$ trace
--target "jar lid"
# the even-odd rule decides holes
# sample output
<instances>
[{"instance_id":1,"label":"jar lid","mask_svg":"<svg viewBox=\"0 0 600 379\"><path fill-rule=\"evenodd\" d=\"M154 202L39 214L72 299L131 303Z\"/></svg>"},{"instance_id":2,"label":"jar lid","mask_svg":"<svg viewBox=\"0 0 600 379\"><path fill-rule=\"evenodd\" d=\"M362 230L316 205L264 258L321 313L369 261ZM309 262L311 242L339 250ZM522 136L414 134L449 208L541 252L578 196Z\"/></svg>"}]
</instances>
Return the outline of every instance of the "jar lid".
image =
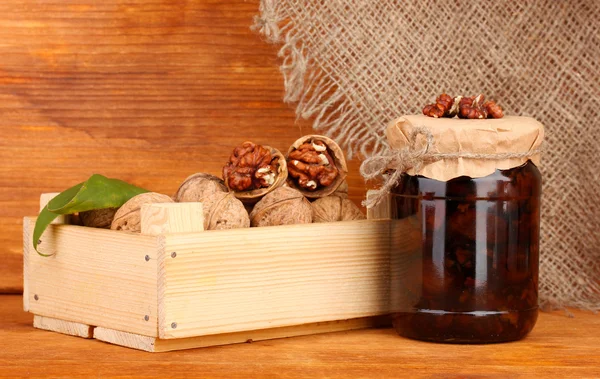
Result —
<instances>
[{"instance_id":1,"label":"jar lid","mask_svg":"<svg viewBox=\"0 0 600 379\"><path fill-rule=\"evenodd\" d=\"M508 116L498 119L480 119L434 118L421 115L405 115L392 122L385 131L389 145L393 150L412 149L425 149L431 154L447 154L447 157L420 165L406 170L409 175L420 175L442 181L447 181L460 176L481 177L491 174L497 169L508 169L520 166L529 160L539 167L540 161L539 149L544 138L544 125L530 117ZM429 147L427 135L422 132L429 133ZM414 144L410 139L415 136Z\"/></svg>"}]
</instances>

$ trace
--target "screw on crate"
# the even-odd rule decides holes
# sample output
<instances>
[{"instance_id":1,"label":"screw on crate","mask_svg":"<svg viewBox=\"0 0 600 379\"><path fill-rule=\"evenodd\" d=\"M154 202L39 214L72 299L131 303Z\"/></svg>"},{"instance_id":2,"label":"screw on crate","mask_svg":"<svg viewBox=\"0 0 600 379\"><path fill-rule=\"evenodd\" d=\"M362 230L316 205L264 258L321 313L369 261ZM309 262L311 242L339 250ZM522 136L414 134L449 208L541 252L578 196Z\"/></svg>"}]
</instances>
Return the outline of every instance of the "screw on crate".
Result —
<instances>
[{"instance_id":1,"label":"screw on crate","mask_svg":"<svg viewBox=\"0 0 600 379\"><path fill-rule=\"evenodd\" d=\"M36 293L34 296L34 300L37 300L35 301L39 300L39 297Z\"/></svg>"},{"instance_id":2,"label":"screw on crate","mask_svg":"<svg viewBox=\"0 0 600 379\"><path fill-rule=\"evenodd\" d=\"M175 322L171 323L171 327L172 329L176 329L177 328L177 324L178 323Z\"/></svg>"},{"instance_id":3,"label":"screw on crate","mask_svg":"<svg viewBox=\"0 0 600 379\"><path fill-rule=\"evenodd\" d=\"M145 315L144 318L145 321L149 321L149 315Z\"/></svg>"},{"instance_id":4,"label":"screw on crate","mask_svg":"<svg viewBox=\"0 0 600 379\"><path fill-rule=\"evenodd\" d=\"M150 256L149 255L145 255L145 261L149 261L150 260Z\"/></svg>"},{"instance_id":5,"label":"screw on crate","mask_svg":"<svg viewBox=\"0 0 600 379\"><path fill-rule=\"evenodd\" d=\"M174 258L178 255L177 254L176 252L172 252L171 255L172 258Z\"/></svg>"},{"instance_id":6,"label":"screw on crate","mask_svg":"<svg viewBox=\"0 0 600 379\"><path fill-rule=\"evenodd\" d=\"M38 239L38 244L39 246L42 242L42 240L40 239Z\"/></svg>"}]
</instances>

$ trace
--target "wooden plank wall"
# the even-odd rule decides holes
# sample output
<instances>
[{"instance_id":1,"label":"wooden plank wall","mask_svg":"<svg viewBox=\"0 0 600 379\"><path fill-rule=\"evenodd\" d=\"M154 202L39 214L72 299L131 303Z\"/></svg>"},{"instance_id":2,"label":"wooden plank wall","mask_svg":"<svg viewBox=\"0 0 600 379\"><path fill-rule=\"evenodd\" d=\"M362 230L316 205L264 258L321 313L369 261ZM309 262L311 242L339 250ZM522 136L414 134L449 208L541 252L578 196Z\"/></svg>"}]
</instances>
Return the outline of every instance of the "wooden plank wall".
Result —
<instances>
[{"instance_id":1,"label":"wooden plank wall","mask_svg":"<svg viewBox=\"0 0 600 379\"><path fill-rule=\"evenodd\" d=\"M0 292L22 292L22 217L37 214L40 192L58 192L83 180L94 173L120 178L154 191L172 194L187 175L200 171L218 174L234 145L248 139L284 150L297 138L312 131L308 122L296 122L293 108L282 103L283 81L278 69L277 47L269 45L248 28L258 10L258 0L2 0L0 4L0 229ZM358 174L358 162L350 163L350 197L358 203L365 193L365 186Z\"/></svg>"}]
</instances>

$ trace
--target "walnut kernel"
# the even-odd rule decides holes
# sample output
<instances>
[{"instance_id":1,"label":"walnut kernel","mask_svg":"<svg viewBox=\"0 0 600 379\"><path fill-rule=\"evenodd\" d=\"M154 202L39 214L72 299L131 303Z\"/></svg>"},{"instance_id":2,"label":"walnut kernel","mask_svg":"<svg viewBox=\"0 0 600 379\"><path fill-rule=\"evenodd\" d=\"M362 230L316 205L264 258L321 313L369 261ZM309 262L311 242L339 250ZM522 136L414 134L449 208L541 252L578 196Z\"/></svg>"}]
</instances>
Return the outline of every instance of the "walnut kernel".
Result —
<instances>
[{"instance_id":1,"label":"walnut kernel","mask_svg":"<svg viewBox=\"0 0 600 379\"><path fill-rule=\"evenodd\" d=\"M223 177L226 185L234 194L239 199L245 203L255 203L268 193L284 184L288 174L286 161L282 153L278 150L269 146L261 146L248 141L235 148L229 160L223 168Z\"/></svg>"},{"instance_id":2,"label":"walnut kernel","mask_svg":"<svg viewBox=\"0 0 600 379\"><path fill-rule=\"evenodd\" d=\"M345 180L348 171L346 161L343 152L336 142L327 137L318 135L309 135L300 138L290 147L287 154L288 178L288 185L298 190L308 198L318 198L326 196L336 191Z\"/></svg>"},{"instance_id":3,"label":"walnut kernel","mask_svg":"<svg viewBox=\"0 0 600 379\"><path fill-rule=\"evenodd\" d=\"M423 114L432 117L436 118L445 117L453 117L457 114L454 106L455 100L450 96L444 93L436 99L436 103L427 105L423 109Z\"/></svg>"},{"instance_id":4,"label":"walnut kernel","mask_svg":"<svg viewBox=\"0 0 600 379\"><path fill-rule=\"evenodd\" d=\"M446 94L442 94L436 99L436 103L427 105L423 109L423 114L427 116L436 118L445 117L453 118L457 114L459 118L468 119L503 118L503 109L493 101L486 101L483 94L469 97L458 96L454 99L450 96Z\"/></svg>"}]
</instances>

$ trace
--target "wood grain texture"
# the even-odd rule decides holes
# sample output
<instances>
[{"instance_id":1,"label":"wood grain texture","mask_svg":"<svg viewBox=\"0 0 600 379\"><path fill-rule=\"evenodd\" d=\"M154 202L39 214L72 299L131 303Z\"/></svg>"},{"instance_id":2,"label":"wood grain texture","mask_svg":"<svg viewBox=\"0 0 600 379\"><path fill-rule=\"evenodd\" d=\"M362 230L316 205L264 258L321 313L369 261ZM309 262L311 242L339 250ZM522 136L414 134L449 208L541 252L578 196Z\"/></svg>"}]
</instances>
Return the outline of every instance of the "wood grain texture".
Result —
<instances>
[{"instance_id":1,"label":"wood grain texture","mask_svg":"<svg viewBox=\"0 0 600 379\"><path fill-rule=\"evenodd\" d=\"M50 225L41 238L40 251L44 254L55 254L49 257L40 256L33 248L31 236L35 223L35 219L25 218L24 227L24 237L27 242L25 255L26 277L28 299L25 303L25 308L37 315L44 316L96 326L104 326L150 336L157 336L157 258L160 248L157 237L145 236L138 234L68 225Z\"/></svg>"},{"instance_id":2,"label":"wood grain texture","mask_svg":"<svg viewBox=\"0 0 600 379\"><path fill-rule=\"evenodd\" d=\"M166 203L164 204L143 204L141 208L141 233L147 235L156 235L176 233L191 233L204 231L204 219L202 203Z\"/></svg>"},{"instance_id":3,"label":"wood grain texture","mask_svg":"<svg viewBox=\"0 0 600 379\"><path fill-rule=\"evenodd\" d=\"M93 338L93 331L94 327L89 325L75 322L66 321L58 319L36 315L34 315L33 326L36 328L60 333L85 338Z\"/></svg>"},{"instance_id":4,"label":"wood grain texture","mask_svg":"<svg viewBox=\"0 0 600 379\"><path fill-rule=\"evenodd\" d=\"M155 343L157 339L154 337L145 336L111 329L110 328L96 327L93 332L93 337L97 340L121 346L149 352L155 352Z\"/></svg>"},{"instance_id":5,"label":"wood grain texture","mask_svg":"<svg viewBox=\"0 0 600 379\"><path fill-rule=\"evenodd\" d=\"M44 0L2 0L0 4L0 207L0 291L22 292L22 268L21 219L37 214L39 193L61 191L86 179L93 173L119 178L153 191L172 194L189 174L202 171L219 174L233 147L246 140L270 145L284 152L299 137L312 132L308 123L297 122L293 109L282 103L283 83L278 67L277 48L266 43L249 29L258 10L258 0L151 0L82 0L66 1ZM358 173L358 161L351 161L349 179L350 197L358 204L364 195L364 184Z\"/></svg>"},{"instance_id":6,"label":"wood grain texture","mask_svg":"<svg viewBox=\"0 0 600 379\"><path fill-rule=\"evenodd\" d=\"M302 325L239 332L186 338L168 339L162 339L134 334L100 327L94 328L94 339L122 346L149 352L164 352L207 347L234 344L299 336L369 328L390 325L388 317L382 316L380 317L372 317L314 323Z\"/></svg>"},{"instance_id":7,"label":"wood grain texture","mask_svg":"<svg viewBox=\"0 0 600 379\"><path fill-rule=\"evenodd\" d=\"M383 198L377 205L367 208L367 219L378 219L393 218L392 200L392 196L388 195ZM376 190L370 190L366 192L366 197L369 201L376 196L378 191Z\"/></svg>"},{"instance_id":8,"label":"wood grain texture","mask_svg":"<svg viewBox=\"0 0 600 379\"><path fill-rule=\"evenodd\" d=\"M158 354L153 354L89 340L38 330L32 327L32 315L21 311L21 295L0 295L0 377L67 377L71 378L140 377L148 378L189 377L244 379L251 378L447 378L600 378L600 316L573 310L574 318L567 318L564 312L541 313L536 327L525 340L511 343L490 345L449 345L420 342L401 338L391 329L373 329L317 335Z\"/></svg>"},{"instance_id":9,"label":"wood grain texture","mask_svg":"<svg viewBox=\"0 0 600 379\"><path fill-rule=\"evenodd\" d=\"M390 220L364 220L358 221L205 231L201 233L165 235L165 250L159 258L159 284L158 288L159 306L159 337L164 339L188 337L262 329L380 315L389 311Z\"/></svg>"}]
</instances>

